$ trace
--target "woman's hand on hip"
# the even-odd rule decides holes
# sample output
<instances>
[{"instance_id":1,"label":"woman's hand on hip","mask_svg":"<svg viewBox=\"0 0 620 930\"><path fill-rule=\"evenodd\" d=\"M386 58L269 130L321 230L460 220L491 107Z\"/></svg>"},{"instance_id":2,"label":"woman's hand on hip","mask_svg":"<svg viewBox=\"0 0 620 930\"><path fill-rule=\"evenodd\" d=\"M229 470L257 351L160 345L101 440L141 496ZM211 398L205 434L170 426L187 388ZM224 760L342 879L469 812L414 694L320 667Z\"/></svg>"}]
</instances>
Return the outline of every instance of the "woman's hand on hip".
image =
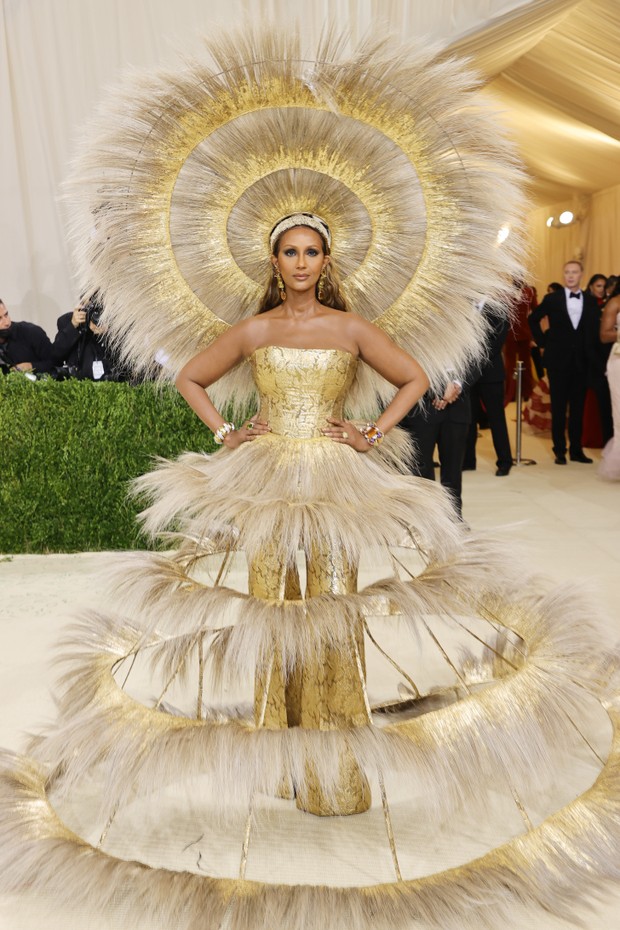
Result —
<instances>
[{"instance_id":1,"label":"woman's hand on hip","mask_svg":"<svg viewBox=\"0 0 620 930\"><path fill-rule=\"evenodd\" d=\"M223 444L231 449L235 449L243 443L253 440L272 431L266 422L254 418L250 418L239 428L227 434L224 439Z\"/></svg>"},{"instance_id":2,"label":"woman's hand on hip","mask_svg":"<svg viewBox=\"0 0 620 930\"><path fill-rule=\"evenodd\" d=\"M360 432L354 423L332 417L327 418L329 426L323 429L322 433L327 437L338 443L348 445L358 452L363 453L370 451L371 446L366 439Z\"/></svg>"}]
</instances>

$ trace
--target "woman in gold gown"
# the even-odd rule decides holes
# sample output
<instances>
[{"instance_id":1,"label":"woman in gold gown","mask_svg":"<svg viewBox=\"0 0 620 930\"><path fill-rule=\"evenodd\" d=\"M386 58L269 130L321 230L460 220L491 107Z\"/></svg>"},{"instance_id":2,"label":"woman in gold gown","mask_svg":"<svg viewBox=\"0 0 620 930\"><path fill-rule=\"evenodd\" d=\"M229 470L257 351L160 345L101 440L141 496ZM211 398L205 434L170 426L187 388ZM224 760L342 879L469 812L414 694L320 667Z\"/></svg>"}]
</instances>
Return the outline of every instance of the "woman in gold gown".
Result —
<instances>
[{"instance_id":1,"label":"woman in gold gown","mask_svg":"<svg viewBox=\"0 0 620 930\"><path fill-rule=\"evenodd\" d=\"M271 232L273 275L259 314L233 327L185 366L177 378L177 387L201 419L217 434L222 429L222 443L228 450L238 450L245 442L266 442L279 457L281 445L305 443L315 449L320 445L323 461L330 454L329 445L338 444L342 449L333 451L338 466L346 476L351 456L368 454L420 399L429 383L420 366L370 322L345 310L328 245L329 228L320 217L302 213L281 219ZM351 641L339 650L324 646L311 664L283 670L281 658L275 653L268 681L258 678L254 713L259 726L327 729L366 725L369 719L364 698L362 617L351 630ZM274 525L272 537L250 555L249 588L252 597L283 600L301 597L296 567L296 548L305 550L307 561L307 598L326 594L345 596L357 591L357 553L330 545L331 530L304 531L300 539L288 538L283 546L281 526ZM260 412L239 429L226 431L227 425L203 389L246 359L250 359L261 400ZM297 806L316 814L354 814L367 809L371 801L367 782L350 755L341 758L336 798L327 800L316 777L311 777L302 793L297 791ZM343 419L343 404L359 358L399 389L377 421L370 436L354 423ZM297 790L286 773L284 791ZM363 523L368 519L362 508L356 517ZM325 515L328 521L338 520L338 512Z\"/></svg>"},{"instance_id":2,"label":"woman in gold gown","mask_svg":"<svg viewBox=\"0 0 620 930\"><path fill-rule=\"evenodd\" d=\"M395 425L447 368L476 359L485 333L474 303L486 294L501 307L507 281L522 276L520 168L513 147L476 96L477 83L459 61L377 39L346 50L332 33L308 57L296 36L250 27L208 43L212 60L134 79L103 106L73 173L72 223L81 288L105 292L107 333L136 372L171 379L222 444L215 455L191 452L159 465L135 483L150 502L142 516L145 530L175 545L123 558L116 586L120 609L86 614L66 647L57 721L21 755L3 754L0 764L0 892L32 892L99 914L123 905L129 922L187 930L266 930L320 927L326 930L480 930L514 925L519 901L570 920L579 904L620 874L620 720L618 689L589 600L567 585L551 591L525 576L508 547L463 528L441 486L409 476L409 449ZM174 843L162 844L168 788L181 782L187 793L171 815ZM256 414L235 429L218 411L246 411L257 397ZM578 760L586 773L558 797L554 791ZM591 740L591 714L603 718L607 739ZM351 312L346 313L331 255L336 255ZM271 250L271 281L256 315ZM346 853L331 856L335 836L344 837ZM512 233L498 245L497 230L509 220ZM486 811L496 802L503 813L492 825ZM361 816L319 820L307 814ZM273 830L274 809L286 827Z\"/></svg>"}]
</instances>

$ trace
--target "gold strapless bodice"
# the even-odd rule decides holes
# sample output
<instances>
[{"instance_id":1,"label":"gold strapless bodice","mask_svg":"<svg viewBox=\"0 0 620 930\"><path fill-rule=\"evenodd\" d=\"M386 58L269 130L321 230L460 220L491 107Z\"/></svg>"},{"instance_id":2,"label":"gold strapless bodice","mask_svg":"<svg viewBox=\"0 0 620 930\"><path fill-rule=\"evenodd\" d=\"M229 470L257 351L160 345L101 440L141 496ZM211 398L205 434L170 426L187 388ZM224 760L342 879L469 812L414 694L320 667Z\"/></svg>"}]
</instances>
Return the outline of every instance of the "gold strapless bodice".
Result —
<instances>
[{"instance_id":1,"label":"gold strapless bodice","mask_svg":"<svg viewBox=\"0 0 620 930\"><path fill-rule=\"evenodd\" d=\"M342 417L344 400L355 375L358 360L350 353L339 349L314 349L267 346L256 350L250 357L254 380L259 393L260 403L259 418L269 423L272 434L300 438L320 438L328 416Z\"/></svg>"}]
</instances>

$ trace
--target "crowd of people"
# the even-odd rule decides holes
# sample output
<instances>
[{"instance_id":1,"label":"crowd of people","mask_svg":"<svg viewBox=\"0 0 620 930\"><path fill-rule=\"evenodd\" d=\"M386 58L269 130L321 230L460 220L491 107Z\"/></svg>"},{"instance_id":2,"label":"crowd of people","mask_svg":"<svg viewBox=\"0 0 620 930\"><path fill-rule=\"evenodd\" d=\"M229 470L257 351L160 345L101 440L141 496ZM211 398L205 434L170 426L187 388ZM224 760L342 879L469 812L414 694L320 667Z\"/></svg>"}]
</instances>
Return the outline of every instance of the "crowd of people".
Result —
<instances>
[{"instance_id":1,"label":"crowd of people","mask_svg":"<svg viewBox=\"0 0 620 930\"><path fill-rule=\"evenodd\" d=\"M533 391L537 393L538 418L529 411L526 417L537 428L550 427L555 464L564 466L568 460L589 465L593 460L584 452L584 446L603 448L603 463L599 471L602 477L620 479L620 447L613 437L620 434L620 399L618 395L617 352L618 340L617 319L620 308L620 279L616 276L592 275L585 290L580 287L583 270L580 261L570 260L563 267L563 284L552 282L539 306L533 306L527 316L534 343L535 361L538 380L532 391L532 408L534 404ZM549 410L546 417L540 417L546 406Z\"/></svg>"},{"instance_id":2,"label":"crowd of people","mask_svg":"<svg viewBox=\"0 0 620 930\"><path fill-rule=\"evenodd\" d=\"M620 480L620 437L620 409L620 344L617 333L620 322L620 276L592 275L585 290L580 289L583 266L572 259L563 266L564 283L552 282L539 305L535 288L523 282L515 282L517 293L511 324L493 313L493 308L481 302L479 309L487 318L487 341L484 362L462 380L447 372L444 394L428 393L424 403L415 408L403 422L419 448L415 474L432 479L438 467L441 483L452 493L458 513L462 515L462 471L476 469L476 442L479 427L489 427L496 455L496 477L509 475L513 462L504 406L515 399L516 367L521 362L521 399L527 402L524 414L540 430L550 430L555 465L571 463L590 464L594 461L584 450L584 446L603 447L599 476L611 480ZM589 419L596 421L583 423L587 397L594 398ZM543 409L547 415L543 421L540 415ZM587 438L594 431L598 436Z\"/></svg>"},{"instance_id":3,"label":"crowd of people","mask_svg":"<svg viewBox=\"0 0 620 930\"><path fill-rule=\"evenodd\" d=\"M57 331L53 343L42 327L25 321L14 322L4 302L0 298L0 366L3 372L19 371L31 377L49 375L59 380L71 377L99 381L116 381L129 380L129 374L116 357L105 337L105 332L100 323L103 306L97 293L86 299L81 300L76 308L60 316L57 321Z\"/></svg>"}]
</instances>

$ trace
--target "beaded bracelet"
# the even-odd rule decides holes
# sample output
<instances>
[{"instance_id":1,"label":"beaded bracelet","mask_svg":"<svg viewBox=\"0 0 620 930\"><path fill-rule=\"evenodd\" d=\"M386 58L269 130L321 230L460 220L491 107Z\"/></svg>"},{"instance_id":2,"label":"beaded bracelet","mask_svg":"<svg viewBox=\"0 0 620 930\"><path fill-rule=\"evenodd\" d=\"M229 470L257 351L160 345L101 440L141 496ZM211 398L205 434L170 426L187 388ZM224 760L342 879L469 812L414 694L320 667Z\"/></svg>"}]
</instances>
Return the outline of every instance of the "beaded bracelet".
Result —
<instances>
[{"instance_id":1,"label":"beaded bracelet","mask_svg":"<svg viewBox=\"0 0 620 930\"><path fill-rule=\"evenodd\" d=\"M230 422L224 422L218 429L214 431L214 442L218 445L223 444L225 436L230 433L236 429L235 425Z\"/></svg>"},{"instance_id":2,"label":"beaded bracelet","mask_svg":"<svg viewBox=\"0 0 620 930\"><path fill-rule=\"evenodd\" d=\"M373 423L367 423L365 426L360 428L360 431L370 445L378 445L384 440L384 433Z\"/></svg>"}]
</instances>

